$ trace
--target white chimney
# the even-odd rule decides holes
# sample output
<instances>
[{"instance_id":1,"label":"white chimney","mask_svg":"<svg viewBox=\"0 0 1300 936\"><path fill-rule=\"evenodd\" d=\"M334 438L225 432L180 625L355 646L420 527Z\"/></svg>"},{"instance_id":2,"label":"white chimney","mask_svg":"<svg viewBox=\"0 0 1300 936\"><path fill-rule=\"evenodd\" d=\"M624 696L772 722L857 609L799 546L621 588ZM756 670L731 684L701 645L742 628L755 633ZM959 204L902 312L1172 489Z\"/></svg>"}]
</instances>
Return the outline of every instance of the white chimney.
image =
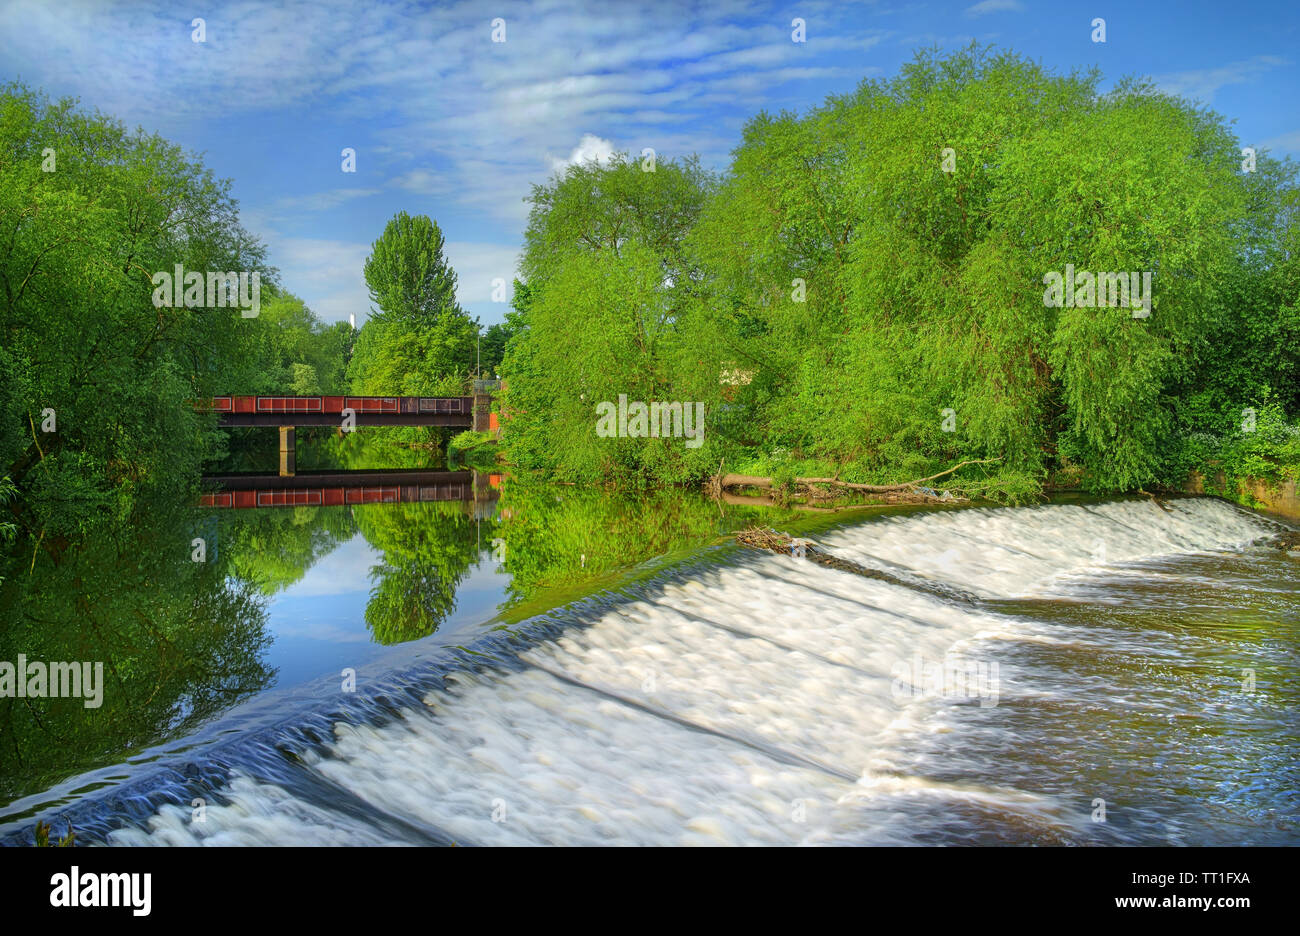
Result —
<instances>
[{"instance_id":1,"label":"white chimney","mask_svg":"<svg viewBox=\"0 0 1300 936\"><path fill-rule=\"evenodd\" d=\"M349 320L350 326L354 331L356 327L355 322L355 314L349 314Z\"/></svg>"}]
</instances>

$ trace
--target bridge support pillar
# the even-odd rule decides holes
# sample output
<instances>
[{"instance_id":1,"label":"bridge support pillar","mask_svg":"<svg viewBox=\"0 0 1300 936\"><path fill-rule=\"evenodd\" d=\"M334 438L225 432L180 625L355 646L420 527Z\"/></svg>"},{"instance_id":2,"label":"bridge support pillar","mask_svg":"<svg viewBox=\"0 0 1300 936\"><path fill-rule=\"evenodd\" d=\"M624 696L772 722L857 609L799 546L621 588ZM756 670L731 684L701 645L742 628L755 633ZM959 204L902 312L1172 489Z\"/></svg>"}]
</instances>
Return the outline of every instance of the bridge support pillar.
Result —
<instances>
[{"instance_id":1,"label":"bridge support pillar","mask_svg":"<svg viewBox=\"0 0 1300 936\"><path fill-rule=\"evenodd\" d=\"M296 437L295 426L281 426L279 430L279 477L291 477L295 475L296 469Z\"/></svg>"},{"instance_id":2,"label":"bridge support pillar","mask_svg":"<svg viewBox=\"0 0 1300 936\"><path fill-rule=\"evenodd\" d=\"M476 392L473 396L473 414L472 431L479 433L485 433L489 431L490 425L492 396L490 393Z\"/></svg>"}]
</instances>

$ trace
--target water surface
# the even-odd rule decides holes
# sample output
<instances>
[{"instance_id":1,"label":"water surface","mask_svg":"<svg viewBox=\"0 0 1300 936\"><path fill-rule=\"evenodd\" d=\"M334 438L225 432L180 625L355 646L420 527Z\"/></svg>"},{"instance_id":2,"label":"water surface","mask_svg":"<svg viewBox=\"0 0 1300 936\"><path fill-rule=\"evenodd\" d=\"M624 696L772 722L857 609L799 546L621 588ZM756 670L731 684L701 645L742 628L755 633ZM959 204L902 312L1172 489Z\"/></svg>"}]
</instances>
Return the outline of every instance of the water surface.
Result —
<instances>
[{"instance_id":1,"label":"water surface","mask_svg":"<svg viewBox=\"0 0 1300 936\"><path fill-rule=\"evenodd\" d=\"M298 524L285 555L313 557L296 579L281 568L266 617L278 673L247 702L128 763L82 776L10 805L1 833L21 837L36 811L72 820L83 840L120 844L1291 844L1297 842L1299 560L1261 543L1277 525L1217 499L1083 501L1030 507L877 512L812 534L826 552L852 563L891 572L892 583L796 558L715 546L727 529L756 520L681 491L630 499L505 484L488 519L443 505L374 505L349 512L363 542L339 519ZM345 691L335 667L355 658L356 692ZM628 580L618 570L665 554Z\"/></svg>"}]
</instances>

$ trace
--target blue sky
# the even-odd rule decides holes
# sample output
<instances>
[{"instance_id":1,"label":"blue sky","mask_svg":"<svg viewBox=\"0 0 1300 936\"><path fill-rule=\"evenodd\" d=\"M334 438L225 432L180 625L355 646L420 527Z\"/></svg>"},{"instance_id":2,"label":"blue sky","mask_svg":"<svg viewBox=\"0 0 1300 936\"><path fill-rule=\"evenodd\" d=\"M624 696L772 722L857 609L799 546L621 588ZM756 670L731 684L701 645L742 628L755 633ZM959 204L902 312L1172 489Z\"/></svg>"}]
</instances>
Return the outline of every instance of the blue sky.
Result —
<instances>
[{"instance_id":1,"label":"blue sky","mask_svg":"<svg viewBox=\"0 0 1300 936\"><path fill-rule=\"evenodd\" d=\"M492 301L492 279L512 280L526 219L528 191L568 161L651 147L663 158L697 152L708 166L724 169L746 119L761 109L803 111L869 77L892 76L919 46L961 47L973 39L1014 50L1057 71L1099 65L1107 87L1122 75L1149 75L1163 88L1206 104L1232 120L1242 143L1300 157L1300 6L1293 0L1232 3L1011 0L911 3L899 0L775 3L722 0L703 2L516 2L403 3L367 2L127 4L0 0L0 80L19 79L56 97L67 95L200 153L217 175L232 179L245 225L265 241L284 284L327 320L365 318L369 305L361 269L371 244L397 210L431 215L443 227L464 306L486 324L501 321L508 306ZM356 150L356 173L341 171L345 146ZM806 43L791 41L793 18L805 20ZM1106 43L1091 41L1096 17L1106 20ZM206 42L192 41L194 17L205 19ZM505 42L492 42L493 18L505 19Z\"/></svg>"}]
</instances>

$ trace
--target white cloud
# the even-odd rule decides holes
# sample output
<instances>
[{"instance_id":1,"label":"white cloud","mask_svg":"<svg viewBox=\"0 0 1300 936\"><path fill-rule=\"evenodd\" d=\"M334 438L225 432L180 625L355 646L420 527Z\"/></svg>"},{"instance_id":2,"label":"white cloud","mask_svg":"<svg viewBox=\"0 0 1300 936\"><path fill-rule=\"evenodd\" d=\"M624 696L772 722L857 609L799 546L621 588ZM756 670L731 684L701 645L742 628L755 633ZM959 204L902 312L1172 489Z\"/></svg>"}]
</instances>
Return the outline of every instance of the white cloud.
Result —
<instances>
[{"instance_id":1,"label":"white cloud","mask_svg":"<svg viewBox=\"0 0 1300 936\"><path fill-rule=\"evenodd\" d=\"M983 0L965 9L966 16L981 16L999 12L1014 12L1023 11L1024 7L1016 0Z\"/></svg>"},{"instance_id":2,"label":"white cloud","mask_svg":"<svg viewBox=\"0 0 1300 936\"><path fill-rule=\"evenodd\" d=\"M453 185L447 176L424 169L415 169L402 174L393 179L390 184L423 195L445 195L453 192Z\"/></svg>"},{"instance_id":3,"label":"white cloud","mask_svg":"<svg viewBox=\"0 0 1300 936\"><path fill-rule=\"evenodd\" d=\"M1258 55L1249 59L1218 67L1170 73L1155 77L1155 81L1160 89L1170 94L1209 104L1220 89L1229 85L1253 82L1263 77L1265 73L1274 68L1290 64L1285 58L1269 55Z\"/></svg>"},{"instance_id":4,"label":"white cloud","mask_svg":"<svg viewBox=\"0 0 1300 936\"><path fill-rule=\"evenodd\" d=\"M1258 148L1265 148L1276 153L1280 151L1288 151L1292 153L1300 153L1300 130L1294 130L1267 139L1258 144Z\"/></svg>"},{"instance_id":5,"label":"white cloud","mask_svg":"<svg viewBox=\"0 0 1300 936\"><path fill-rule=\"evenodd\" d=\"M519 257L519 246L497 244L448 241L445 246L445 256L457 275L457 299L463 307L495 305L503 318L513 294L513 279L516 274ZM504 279L504 303L492 303L493 279Z\"/></svg>"},{"instance_id":6,"label":"white cloud","mask_svg":"<svg viewBox=\"0 0 1300 936\"><path fill-rule=\"evenodd\" d=\"M282 211L311 212L328 210L351 200L373 196L381 193L381 189L365 188L363 189L343 189L329 190L302 196L287 196L280 199L275 203L275 209Z\"/></svg>"},{"instance_id":7,"label":"white cloud","mask_svg":"<svg viewBox=\"0 0 1300 936\"><path fill-rule=\"evenodd\" d=\"M11 70L80 95L111 114L173 136L199 122L251 113L323 112L335 124L371 127L369 140L348 140L390 176L389 185L488 211L491 219L515 226L527 215L521 199L575 148L599 159L607 154L599 145L618 138L632 151L654 145L655 127L668 122L681 137L716 135L718 95L729 95L725 127L733 131L786 83L863 74L863 70L825 68L817 56L829 50L867 50L887 35L877 30L853 30L831 20L841 7L827 5L805 48L789 41L788 21L749 0L720 0L706 4L590 5L580 11L519 0L498 0L493 13L507 19L507 43L491 43L490 17L469 0L430 11L415 5L374 4L359 8L346 0L292 0L276 5L245 2L217 8L207 15L207 42L191 42L189 19L147 4L114 9L73 3L56 9L40 0L15 0L0 8L0 29ZM303 210L332 208L343 195L304 196ZM724 156L736 140L712 149Z\"/></svg>"},{"instance_id":8,"label":"white cloud","mask_svg":"<svg viewBox=\"0 0 1300 936\"><path fill-rule=\"evenodd\" d=\"M369 315L370 301L363 274L364 264L370 253L370 244L321 239L269 237L267 242L270 262L281 270L281 280L290 291L303 292L302 284L310 284L313 297L309 302L313 311L325 322L346 321L350 314L355 314L359 325Z\"/></svg>"},{"instance_id":9,"label":"white cloud","mask_svg":"<svg viewBox=\"0 0 1300 936\"><path fill-rule=\"evenodd\" d=\"M581 164L593 161L599 164L604 165L608 163L614 154L615 150L614 146L609 140L598 137L592 134L584 134L579 143L565 159L550 158L550 163L553 171L562 171L566 166Z\"/></svg>"}]
</instances>

